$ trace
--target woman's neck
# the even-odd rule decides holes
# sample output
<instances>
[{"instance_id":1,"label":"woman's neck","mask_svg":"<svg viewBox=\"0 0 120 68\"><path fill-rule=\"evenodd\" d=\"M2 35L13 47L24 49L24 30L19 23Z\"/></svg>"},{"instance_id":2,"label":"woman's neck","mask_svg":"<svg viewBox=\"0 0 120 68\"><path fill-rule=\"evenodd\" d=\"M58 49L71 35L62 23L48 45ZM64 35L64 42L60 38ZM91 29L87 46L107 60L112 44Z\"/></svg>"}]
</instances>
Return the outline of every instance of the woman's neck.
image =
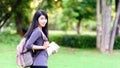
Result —
<instances>
[{"instance_id":1,"label":"woman's neck","mask_svg":"<svg viewBox=\"0 0 120 68\"><path fill-rule=\"evenodd\" d=\"M37 27L40 28L42 31L42 27L40 26Z\"/></svg>"},{"instance_id":2,"label":"woman's neck","mask_svg":"<svg viewBox=\"0 0 120 68\"><path fill-rule=\"evenodd\" d=\"M42 31L42 28L40 27L37 28L41 31Z\"/></svg>"}]
</instances>

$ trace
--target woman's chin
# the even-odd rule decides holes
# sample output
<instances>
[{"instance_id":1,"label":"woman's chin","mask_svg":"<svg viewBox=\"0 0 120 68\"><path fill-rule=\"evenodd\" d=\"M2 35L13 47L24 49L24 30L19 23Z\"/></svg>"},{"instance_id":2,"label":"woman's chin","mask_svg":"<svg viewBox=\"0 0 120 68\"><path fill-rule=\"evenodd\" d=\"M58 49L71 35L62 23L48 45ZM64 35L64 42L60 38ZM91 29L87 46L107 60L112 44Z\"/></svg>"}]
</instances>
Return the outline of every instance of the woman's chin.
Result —
<instances>
[{"instance_id":1,"label":"woman's chin","mask_svg":"<svg viewBox=\"0 0 120 68\"><path fill-rule=\"evenodd\" d=\"M42 25L42 27L45 27L45 25Z\"/></svg>"}]
</instances>

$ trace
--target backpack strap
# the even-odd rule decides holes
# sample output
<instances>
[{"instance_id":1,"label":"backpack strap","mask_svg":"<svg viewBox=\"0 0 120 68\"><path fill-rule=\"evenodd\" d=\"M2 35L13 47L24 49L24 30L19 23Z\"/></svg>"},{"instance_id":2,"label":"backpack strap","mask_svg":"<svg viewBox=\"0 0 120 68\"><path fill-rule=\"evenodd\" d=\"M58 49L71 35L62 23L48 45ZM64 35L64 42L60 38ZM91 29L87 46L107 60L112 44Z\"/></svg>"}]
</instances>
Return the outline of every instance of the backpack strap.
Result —
<instances>
[{"instance_id":1,"label":"backpack strap","mask_svg":"<svg viewBox=\"0 0 120 68\"><path fill-rule=\"evenodd\" d=\"M24 53L28 51L26 50L25 49L27 41L26 37L25 39L24 37L25 41L25 42L22 49L22 53ZM24 52L24 50L25 50L25 51Z\"/></svg>"}]
</instances>

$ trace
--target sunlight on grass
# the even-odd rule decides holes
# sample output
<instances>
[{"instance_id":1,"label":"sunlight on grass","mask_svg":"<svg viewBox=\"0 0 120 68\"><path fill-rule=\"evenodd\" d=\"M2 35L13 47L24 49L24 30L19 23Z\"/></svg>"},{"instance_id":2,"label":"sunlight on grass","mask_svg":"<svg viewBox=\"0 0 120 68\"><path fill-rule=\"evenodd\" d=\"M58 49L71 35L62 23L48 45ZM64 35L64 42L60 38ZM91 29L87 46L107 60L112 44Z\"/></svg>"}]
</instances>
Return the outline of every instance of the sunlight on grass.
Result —
<instances>
[{"instance_id":1,"label":"sunlight on grass","mask_svg":"<svg viewBox=\"0 0 120 68\"><path fill-rule=\"evenodd\" d=\"M49 34L53 35L58 34L77 34L77 32L75 31L63 31L53 30L49 30ZM92 31L84 31L79 34L81 35L96 35L96 32Z\"/></svg>"},{"instance_id":2,"label":"sunlight on grass","mask_svg":"<svg viewBox=\"0 0 120 68\"><path fill-rule=\"evenodd\" d=\"M65 31L53 30L49 30L49 34L53 34L51 35L58 34L76 34L76 32L74 31Z\"/></svg>"}]
</instances>

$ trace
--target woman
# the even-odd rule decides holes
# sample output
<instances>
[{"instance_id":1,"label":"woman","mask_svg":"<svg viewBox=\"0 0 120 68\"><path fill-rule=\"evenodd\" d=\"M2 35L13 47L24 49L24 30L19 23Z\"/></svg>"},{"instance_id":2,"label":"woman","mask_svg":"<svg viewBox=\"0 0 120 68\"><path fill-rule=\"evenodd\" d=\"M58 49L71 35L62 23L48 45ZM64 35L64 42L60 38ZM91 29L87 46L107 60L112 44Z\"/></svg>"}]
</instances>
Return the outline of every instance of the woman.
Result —
<instances>
[{"instance_id":1,"label":"woman","mask_svg":"<svg viewBox=\"0 0 120 68\"><path fill-rule=\"evenodd\" d=\"M35 14L33 18L32 24L31 25L29 29L25 35L25 36L27 40L26 47L28 50L33 50L34 51L33 54L34 58L33 65L29 68L48 68L47 59L48 61L48 55L46 50L49 46L48 37L48 16L46 12L42 10L38 10Z\"/></svg>"}]
</instances>

